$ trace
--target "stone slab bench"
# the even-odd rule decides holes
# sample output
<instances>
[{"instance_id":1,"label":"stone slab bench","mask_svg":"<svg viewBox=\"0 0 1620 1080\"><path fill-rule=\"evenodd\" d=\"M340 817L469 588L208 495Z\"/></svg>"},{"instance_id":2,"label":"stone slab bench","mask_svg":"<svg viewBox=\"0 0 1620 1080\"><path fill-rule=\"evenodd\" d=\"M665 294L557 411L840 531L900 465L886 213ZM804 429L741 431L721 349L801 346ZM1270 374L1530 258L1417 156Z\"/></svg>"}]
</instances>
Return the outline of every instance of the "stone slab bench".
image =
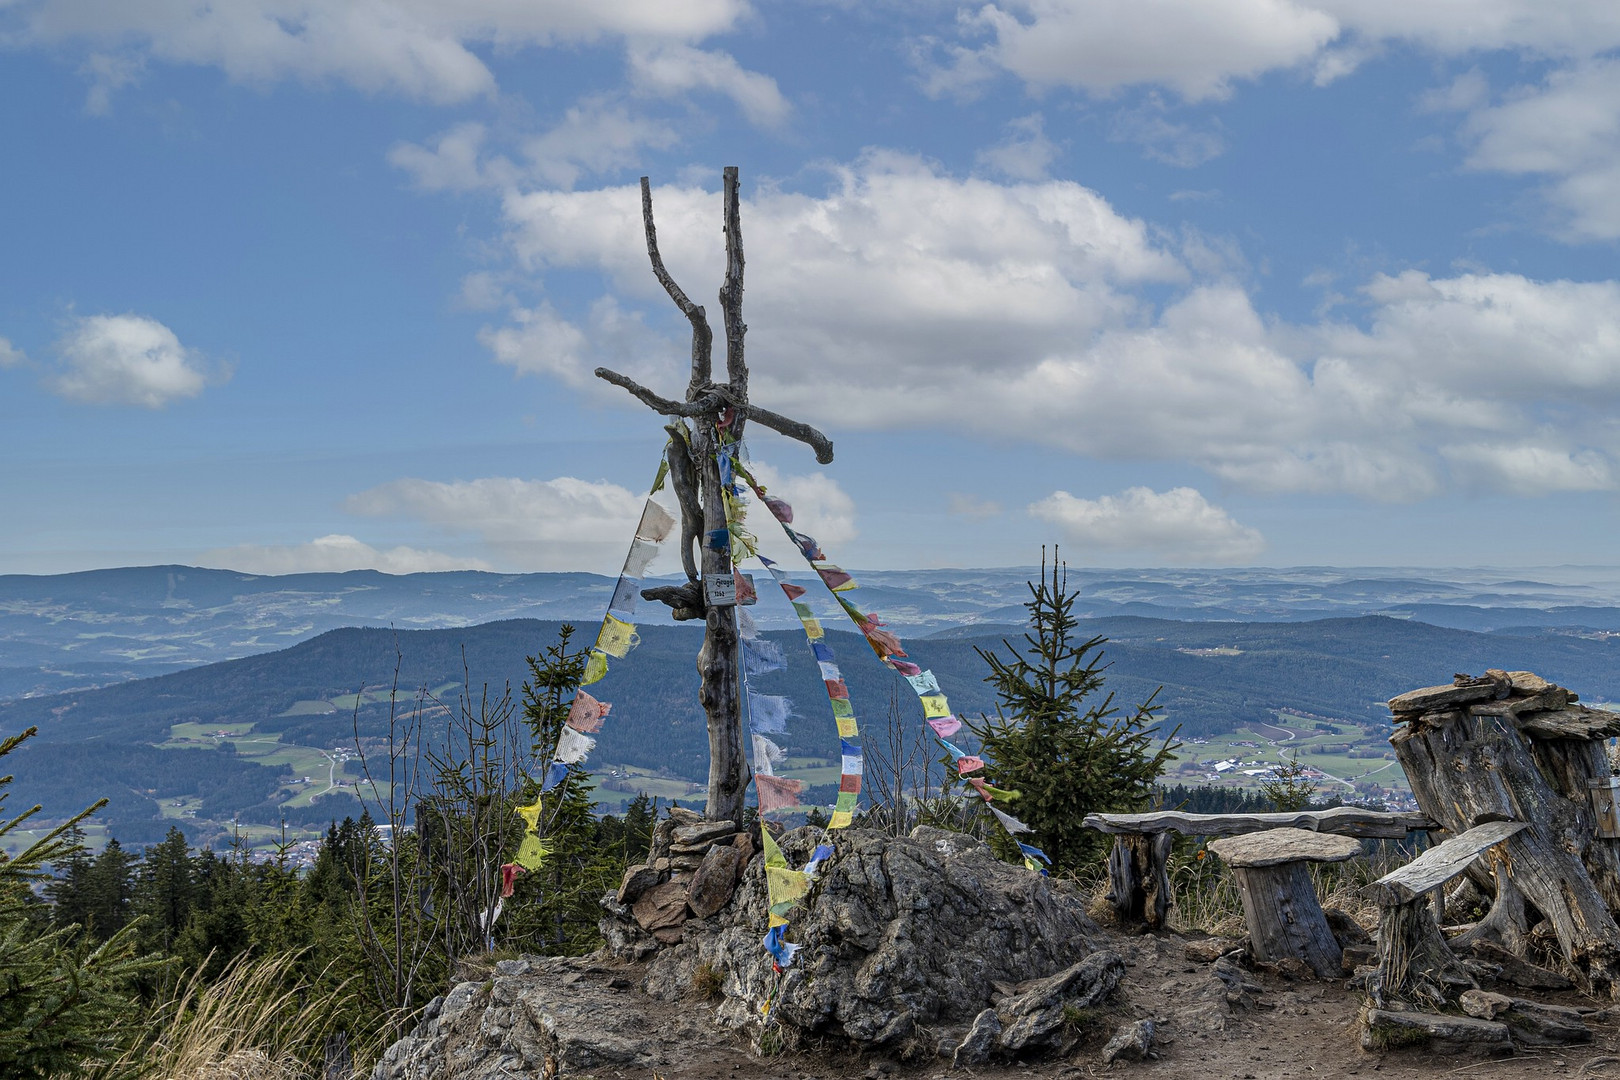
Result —
<instances>
[{"instance_id":1,"label":"stone slab bench","mask_svg":"<svg viewBox=\"0 0 1620 1080\"><path fill-rule=\"evenodd\" d=\"M1525 822L1493 821L1480 824L1425 851L1411 862L1372 883L1363 891L1379 905L1378 966L1368 986L1375 1003L1381 1004L1385 996L1404 1001L1417 999L1439 1004L1450 998L1453 988L1474 988L1474 980L1443 938L1428 896L1463 873L1480 855L1529 827Z\"/></svg>"},{"instance_id":2,"label":"stone slab bench","mask_svg":"<svg viewBox=\"0 0 1620 1080\"><path fill-rule=\"evenodd\" d=\"M1231 870L1243 904L1253 955L1262 962L1275 962L1290 958L1301 960L1321 978L1334 978L1341 973L1342 953L1323 912L1308 870L1311 862L1341 862L1360 854L1360 841L1349 836L1291 828L1280 828L1213 840L1209 846Z\"/></svg>"},{"instance_id":3,"label":"stone slab bench","mask_svg":"<svg viewBox=\"0 0 1620 1080\"><path fill-rule=\"evenodd\" d=\"M1121 924L1163 928L1170 897L1167 863L1174 834L1221 837L1285 828L1360 838L1403 839L1412 831L1426 831L1437 826L1421 813L1377 811L1352 807L1339 807L1326 810L1251 814L1196 814L1177 811L1161 811L1137 814L1096 813L1086 816L1083 825L1117 837L1109 858L1109 900Z\"/></svg>"}]
</instances>

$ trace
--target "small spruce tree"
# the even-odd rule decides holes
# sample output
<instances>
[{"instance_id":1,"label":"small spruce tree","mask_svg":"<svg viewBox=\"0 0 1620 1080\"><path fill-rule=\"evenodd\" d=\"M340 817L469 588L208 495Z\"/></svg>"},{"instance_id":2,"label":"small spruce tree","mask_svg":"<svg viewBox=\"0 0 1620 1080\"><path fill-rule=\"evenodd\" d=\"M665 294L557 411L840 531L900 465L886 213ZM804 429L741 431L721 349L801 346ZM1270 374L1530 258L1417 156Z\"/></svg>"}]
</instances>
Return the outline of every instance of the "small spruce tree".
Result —
<instances>
[{"instance_id":1,"label":"small spruce tree","mask_svg":"<svg viewBox=\"0 0 1620 1080\"><path fill-rule=\"evenodd\" d=\"M1102 835L1083 827L1083 817L1092 812L1141 810L1151 802L1154 783L1173 758L1175 731L1160 738L1152 698L1124 713L1115 707L1112 693L1098 697L1103 688L1102 636L1077 641L1073 608L1077 595L1066 588L1066 566L1054 557L1049 578L1044 548L1041 579L1030 583L1030 626L1022 648L1003 640L1006 654L975 647L990 669L985 681L994 687L998 701L995 714L967 724L983 745L987 780L996 787L1021 793L1007 809L1035 830L1027 840L1047 853L1055 868L1073 871L1103 856Z\"/></svg>"},{"instance_id":2,"label":"small spruce tree","mask_svg":"<svg viewBox=\"0 0 1620 1080\"><path fill-rule=\"evenodd\" d=\"M107 800L103 800L41 837L11 859L0 853L0 1076L22 1080L74 1073L90 1062L115 1058L134 1029L128 1020L138 1014L133 985L161 965L159 958L138 956L137 925L126 925L98 944L76 924L42 931L35 916L31 885L44 875L45 864L67 861L75 852L74 828ZM41 809L37 806L8 819L2 810L11 776L0 774L0 838L12 832ZM37 732L31 727L22 734L0 740L0 760Z\"/></svg>"}]
</instances>

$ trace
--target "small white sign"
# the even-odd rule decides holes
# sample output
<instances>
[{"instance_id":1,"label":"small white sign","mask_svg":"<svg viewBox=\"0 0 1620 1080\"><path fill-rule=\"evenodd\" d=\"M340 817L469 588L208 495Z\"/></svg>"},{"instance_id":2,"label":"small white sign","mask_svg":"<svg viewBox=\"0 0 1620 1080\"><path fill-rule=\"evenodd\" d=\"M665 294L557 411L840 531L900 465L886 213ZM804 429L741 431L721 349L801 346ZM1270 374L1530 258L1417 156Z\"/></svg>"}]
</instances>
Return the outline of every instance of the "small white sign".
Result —
<instances>
[{"instance_id":1,"label":"small white sign","mask_svg":"<svg viewBox=\"0 0 1620 1080\"><path fill-rule=\"evenodd\" d=\"M729 574L724 576L712 576L704 578L705 598L707 604L712 607L736 606L737 600L737 592L735 578Z\"/></svg>"}]
</instances>

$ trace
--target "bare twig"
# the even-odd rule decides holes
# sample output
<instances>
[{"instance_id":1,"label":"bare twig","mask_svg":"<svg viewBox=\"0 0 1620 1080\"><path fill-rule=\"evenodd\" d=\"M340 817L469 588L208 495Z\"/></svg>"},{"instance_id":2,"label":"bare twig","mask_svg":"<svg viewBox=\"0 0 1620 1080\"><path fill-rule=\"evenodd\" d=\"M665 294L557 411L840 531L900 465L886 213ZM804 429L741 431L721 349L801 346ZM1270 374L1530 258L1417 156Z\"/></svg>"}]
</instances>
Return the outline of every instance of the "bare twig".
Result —
<instances>
[{"instance_id":1,"label":"bare twig","mask_svg":"<svg viewBox=\"0 0 1620 1080\"><path fill-rule=\"evenodd\" d=\"M712 331L707 321L704 308L691 301L675 282L665 267L658 248L652 208L652 200L649 177L642 177L640 181L645 235L648 253L654 274L667 293L691 323L693 331L691 356L692 369L687 398L693 400L702 393L704 387L711 381Z\"/></svg>"},{"instance_id":2,"label":"bare twig","mask_svg":"<svg viewBox=\"0 0 1620 1080\"><path fill-rule=\"evenodd\" d=\"M665 398L628 377L604 367L599 367L594 371L597 377L623 388L662 415L688 417L695 417L710 413L721 407L724 399L712 388L694 400L682 403Z\"/></svg>"}]
</instances>

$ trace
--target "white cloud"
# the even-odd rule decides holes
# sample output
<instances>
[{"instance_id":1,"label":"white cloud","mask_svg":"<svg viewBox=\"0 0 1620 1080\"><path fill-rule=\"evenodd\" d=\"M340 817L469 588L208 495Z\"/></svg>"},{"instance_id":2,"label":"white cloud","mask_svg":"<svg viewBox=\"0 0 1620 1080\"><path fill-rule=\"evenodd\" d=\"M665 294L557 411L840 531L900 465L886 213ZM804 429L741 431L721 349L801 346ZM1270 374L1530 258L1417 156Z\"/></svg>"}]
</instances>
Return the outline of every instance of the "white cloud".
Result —
<instances>
[{"instance_id":1,"label":"white cloud","mask_svg":"<svg viewBox=\"0 0 1620 1080\"><path fill-rule=\"evenodd\" d=\"M1066 86L1103 96L1127 86L1164 86L1189 101L1224 97L1235 80L1251 79L1271 71L1310 68L1319 86L1347 74L1389 42L1415 46L1448 57L1504 49L1553 58L1591 57L1620 46L1620 8L1608 0L1568 0L1551 6L1542 0L1441 0L1416 4L1406 0L1002 0L958 21L966 37L988 36L988 43L950 47L950 66L925 72L928 87L937 92L979 84L997 69L1009 71L1035 89Z\"/></svg>"},{"instance_id":2,"label":"white cloud","mask_svg":"<svg viewBox=\"0 0 1620 1080\"><path fill-rule=\"evenodd\" d=\"M768 464L757 462L750 466L751 472L771 496L782 499L794 508L794 529L813 536L824 545L834 547L848 543L860 535L855 523L856 507L854 501L831 476L821 472L806 474L784 474ZM751 514L750 520L756 534L774 526L767 511L762 507Z\"/></svg>"},{"instance_id":3,"label":"white cloud","mask_svg":"<svg viewBox=\"0 0 1620 1080\"><path fill-rule=\"evenodd\" d=\"M1126 85L1153 84L1170 87L1189 100L1224 97L1233 80L1306 63L1339 34L1339 21L1311 5L1282 0L1005 0L983 6L969 24L974 31L987 32L994 40L976 51L962 77L981 78L979 65L988 64L1006 69L1034 87L1074 87L1103 95Z\"/></svg>"},{"instance_id":4,"label":"white cloud","mask_svg":"<svg viewBox=\"0 0 1620 1080\"><path fill-rule=\"evenodd\" d=\"M199 558L198 565L266 575L330 572L370 569L392 574L404 574L458 570L487 570L492 568L481 560L398 546L383 551L348 535L331 534L300 545L242 545L206 552Z\"/></svg>"},{"instance_id":5,"label":"white cloud","mask_svg":"<svg viewBox=\"0 0 1620 1080\"><path fill-rule=\"evenodd\" d=\"M946 426L1111 459L1191 462L1231 485L1264 492L1346 492L1381 500L1423 499L1457 484L1520 491L1538 475L1537 490L1619 484L1620 429L1609 420L1620 401L1620 282L1537 281L1508 274L1378 275L1336 317L1296 325L1269 318L1192 243L1177 256L1163 236L1077 184L1057 182L1006 184L950 177L914 159L875 154L837 172L821 196L763 190L744 206L753 396L763 405L836 431ZM625 326L623 357L656 356L642 381L673 394L685 382L685 334L647 270L635 188L514 194L505 203L514 255L529 272L583 269L609 278L614 306L595 309L577 326L544 307L486 335L501 360L584 387L605 357L596 327ZM683 288L702 296L722 275L716 193L664 187L655 193L662 251ZM1508 445L1533 465L1487 467L1469 446ZM1144 290L1175 290L1167 301L1149 302Z\"/></svg>"},{"instance_id":6,"label":"white cloud","mask_svg":"<svg viewBox=\"0 0 1620 1080\"><path fill-rule=\"evenodd\" d=\"M642 510L644 497L607 481L590 482L570 477L542 481L492 477L465 481L443 482L412 478L399 479L347 498L345 510L365 516L399 518L421 522L454 535L474 535L481 539L502 565L527 570L587 569L616 574L623 560Z\"/></svg>"},{"instance_id":7,"label":"white cloud","mask_svg":"<svg viewBox=\"0 0 1620 1080\"><path fill-rule=\"evenodd\" d=\"M1013 180L1036 181L1047 179L1050 167L1057 157L1059 148L1044 134L1044 118L1038 112L1012 121L1007 125L1008 135L1001 143L980 151L976 156L978 163Z\"/></svg>"},{"instance_id":8,"label":"white cloud","mask_svg":"<svg viewBox=\"0 0 1620 1080\"><path fill-rule=\"evenodd\" d=\"M749 8L746 0L614 0L613 4L590 0L460 0L452 5L439 0L226 0L206 4L167 0L20 0L9 5L17 39L44 45L80 44L129 64L146 60L217 67L237 82L264 84L288 78L310 81L339 80L367 92L383 92L436 102L459 102L494 90L494 78L475 48L507 49L593 42L608 37L690 42L730 29ZM93 70L98 85L110 93L116 82Z\"/></svg>"},{"instance_id":9,"label":"white cloud","mask_svg":"<svg viewBox=\"0 0 1620 1080\"><path fill-rule=\"evenodd\" d=\"M132 404L157 409L175 400L199 395L209 382L223 379L225 374L204 369L195 353L183 347L173 331L156 320L135 315L79 317L72 328L54 344L61 361L46 383L54 392L69 399L94 404Z\"/></svg>"},{"instance_id":10,"label":"white cloud","mask_svg":"<svg viewBox=\"0 0 1620 1080\"><path fill-rule=\"evenodd\" d=\"M1541 86L1520 88L1498 104L1478 107L1469 117L1463 130L1472 143L1468 164L1477 169L1549 178L1544 194L1556 214L1552 227L1570 239L1620 239L1620 60L1593 60L1552 71Z\"/></svg>"},{"instance_id":11,"label":"white cloud","mask_svg":"<svg viewBox=\"0 0 1620 1080\"><path fill-rule=\"evenodd\" d=\"M1499 443L1475 443L1443 447L1441 452L1463 479L1473 481L1483 487L1523 496L1532 496L1569 491L1611 490L1615 485L1615 464L1594 451L1573 452L1546 445Z\"/></svg>"},{"instance_id":12,"label":"white cloud","mask_svg":"<svg viewBox=\"0 0 1620 1080\"><path fill-rule=\"evenodd\" d=\"M27 358L24 353L5 338L0 337L0 368L15 366L25 362Z\"/></svg>"},{"instance_id":13,"label":"white cloud","mask_svg":"<svg viewBox=\"0 0 1620 1080\"><path fill-rule=\"evenodd\" d=\"M639 41L631 44L628 55L631 78L642 92L662 96L682 94L696 89L720 93L732 99L752 124L762 127L776 127L785 121L791 109L773 79L763 74L744 69L730 54L720 51L708 51L675 42L653 43Z\"/></svg>"},{"instance_id":14,"label":"white cloud","mask_svg":"<svg viewBox=\"0 0 1620 1080\"><path fill-rule=\"evenodd\" d=\"M513 367L519 375L543 375L555 377L572 386L596 389L605 386L592 376L596 366L609 366L644 383L674 374L674 366L666 362L671 350L667 341L646 327L639 312L625 310L614 297L604 295L591 305L584 329L561 317L547 301L534 307L512 306L507 314L512 321L507 326L482 328L479 338L499 362Z\"/></svg>"},{"instance_id":15,"label":"white cloud","mask_svg":"<svg viewBox=\"0 0 1620 1080\"><path fill-rule=\"evenodd\" d=\"M475 122L465 122L455 126L440 135L430 148L411 143L399 143L389 150L388 159L391 164L409 173L418 187L426 191L462 191L478 189L497 182L481 159L486 137L485 125Z\"/></svg>"},{"instance_id":16,"label":"white cloud","mask_svg":"<svg viewBox=\"0 0 1620 1080\"><path fill-rule=\"evenodd\" d=\"M1199 491L1183 486L1160 493L1145 487L1132 487L1116 495L1106 495L1093 500L1078 498L1063 490L1029 506L1031 515L1058 526L1068 540L1087 549L1146 554L1153 559L1201 564L1229 564L1253 561L1265 548L1264 538L1256 530L1240 525L1224 510L1209 503Z\"/></svg>"}]
</instances>

